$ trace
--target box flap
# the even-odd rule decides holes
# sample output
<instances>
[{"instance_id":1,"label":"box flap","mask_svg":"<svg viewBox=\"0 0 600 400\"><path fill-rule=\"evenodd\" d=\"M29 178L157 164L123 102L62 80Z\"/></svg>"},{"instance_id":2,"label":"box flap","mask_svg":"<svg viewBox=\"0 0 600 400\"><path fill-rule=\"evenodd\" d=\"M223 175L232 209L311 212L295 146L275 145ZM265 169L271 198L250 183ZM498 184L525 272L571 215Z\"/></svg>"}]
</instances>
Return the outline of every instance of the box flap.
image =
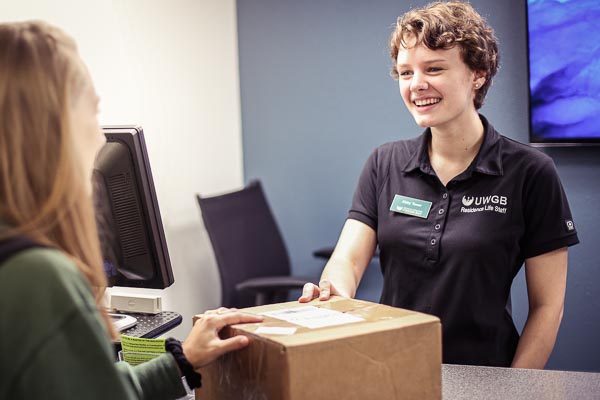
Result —
<instances>
[{"instance_id":1,"label":"box flap","mask_svg":"<svg viewBox=\"0 0 600 400\"><path fill-rule=\"evenodd\" d=\"M425 324L440 323L437 317L407 310L354 299L349 299L336 296L325 302L316 299L309 303L289 302L243 309L244 312L260 314L309 306L335 311L337 313L351 315L361 321L316 328L310 328L266 315L263 322L254 324L239 324L232 327L236 333L244 333L256 339L271 341L287 347L300 346L318 342L368 334L372 332L399 329L403 327ZM280 328L295 328L294 334L276 334L264 333L265 327L269 329ZM255 333L260 328L263 333Z\"/></svg>"}]
</instances>

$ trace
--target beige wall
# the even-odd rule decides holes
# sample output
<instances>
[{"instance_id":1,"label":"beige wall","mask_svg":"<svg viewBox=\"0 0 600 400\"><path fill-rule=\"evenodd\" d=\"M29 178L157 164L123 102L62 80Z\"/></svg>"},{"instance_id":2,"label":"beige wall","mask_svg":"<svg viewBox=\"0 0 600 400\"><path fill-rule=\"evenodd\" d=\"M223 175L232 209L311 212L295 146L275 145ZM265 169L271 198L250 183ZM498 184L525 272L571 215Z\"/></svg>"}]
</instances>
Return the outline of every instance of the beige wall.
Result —
<instances>
[{"instance_id":1,"label":"beige wall","mask_svg":"<svg viewBox=\"0 0 600 400\"><path fill-rule=\"evenodd\" d=\"M89 68L101 98L100 124L139 124L144 128L150 160L175 276L175 284L166 290L137 290L142 293L163 295L163 309L177 311L183 315L184 324L169 334L183 339L191 326L191 316L204 309L218 306L220 293L218 273L195 199L195 193L210 194L229 190L241 186L243 181L236 15L235 0L134 0L120 1L20 0L1 2L0 11L1 20L44 19L61 27L77 39L81 53Z\"/></svg>"}]
</instances>

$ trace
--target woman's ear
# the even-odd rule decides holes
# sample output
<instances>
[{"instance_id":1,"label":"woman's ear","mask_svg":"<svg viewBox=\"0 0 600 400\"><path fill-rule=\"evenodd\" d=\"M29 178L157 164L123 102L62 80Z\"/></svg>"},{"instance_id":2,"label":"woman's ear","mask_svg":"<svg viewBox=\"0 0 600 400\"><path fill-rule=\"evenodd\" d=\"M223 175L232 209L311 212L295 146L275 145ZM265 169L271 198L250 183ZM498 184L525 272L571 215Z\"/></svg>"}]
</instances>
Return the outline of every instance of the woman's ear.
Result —
<instances>
[{"instance_id":1,"label":"woman's ear","mask_svg":"<svg viewBox=\"0 0 600 400\"><path fill-rule=\"evenodd\" d=\"M476 90L482 87L486 81L486 74L482 71L478 71L475 73L474 80L473 84Z\"/></svg>"}]
</instances>

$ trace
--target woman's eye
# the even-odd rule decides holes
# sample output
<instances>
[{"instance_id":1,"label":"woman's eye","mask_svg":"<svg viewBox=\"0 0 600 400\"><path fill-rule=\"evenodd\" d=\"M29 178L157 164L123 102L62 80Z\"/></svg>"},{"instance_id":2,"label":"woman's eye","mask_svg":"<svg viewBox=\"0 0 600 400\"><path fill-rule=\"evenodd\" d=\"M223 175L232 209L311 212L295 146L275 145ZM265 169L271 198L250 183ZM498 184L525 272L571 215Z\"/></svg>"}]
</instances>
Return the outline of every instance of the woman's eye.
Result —
<instances>
[{"instance_id":1,"label":"woman's eye","mask_svg":"<svg viewBox=\"0 0 600 400\"><path fill-rule=\"evenodd\" d=\"M428 71L433 73L442 71L442 68L438 67L430 67L428 70Z\"/></svg>"},{"instance_id":2,"label":"woman's eye","mask_svg":"<svg viewBox=\"0 0 600 400\"><path fill-rule=\"evenodd\" d=\"M404 70L399 72L399 76L408 76L412 75L412 71Z\"/></svg>"}]
</instances>

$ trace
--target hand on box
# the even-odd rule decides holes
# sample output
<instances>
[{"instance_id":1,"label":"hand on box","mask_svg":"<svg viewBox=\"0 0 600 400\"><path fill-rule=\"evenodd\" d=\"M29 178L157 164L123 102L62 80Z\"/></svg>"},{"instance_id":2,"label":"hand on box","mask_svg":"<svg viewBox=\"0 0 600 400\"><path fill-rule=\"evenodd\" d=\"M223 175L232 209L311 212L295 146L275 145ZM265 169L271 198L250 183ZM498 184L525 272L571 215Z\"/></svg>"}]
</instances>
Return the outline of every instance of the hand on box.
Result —
<instances>
[{"instance_id":1,"label":"hand on box","mask_svg":"<svg viewBox=\"0 0 600 400\"><path fill-rule=\"evenodd\" d=\"M304 285L302 294L298 301L302 303L310 301L318 297L322 301L329 300L331 296L336 295L344 297L351 297L351 296L337 289L330 281L326 280L321 280L318 286L312 283L307 283Z\"/></svg>"},{"instance_id":2,"label":"hand on box","mask_svg":"<svg viewBox=\"0 0 600 400\"><path fill-rule=\"evenodd\" d=\"M260 322L264 319L262 316L247 314L241 312L235 309L228 309L223 307L216 310L210 310L205 312L195 323L189 335L182 345L183 351L187 359L196 370L210 363L220 356L228 352L238 350L248 345L249 339L245 336L241 335L225 339L219 338L219 333L224 327L234 324Z\"/></svg>"}]
</instances>

